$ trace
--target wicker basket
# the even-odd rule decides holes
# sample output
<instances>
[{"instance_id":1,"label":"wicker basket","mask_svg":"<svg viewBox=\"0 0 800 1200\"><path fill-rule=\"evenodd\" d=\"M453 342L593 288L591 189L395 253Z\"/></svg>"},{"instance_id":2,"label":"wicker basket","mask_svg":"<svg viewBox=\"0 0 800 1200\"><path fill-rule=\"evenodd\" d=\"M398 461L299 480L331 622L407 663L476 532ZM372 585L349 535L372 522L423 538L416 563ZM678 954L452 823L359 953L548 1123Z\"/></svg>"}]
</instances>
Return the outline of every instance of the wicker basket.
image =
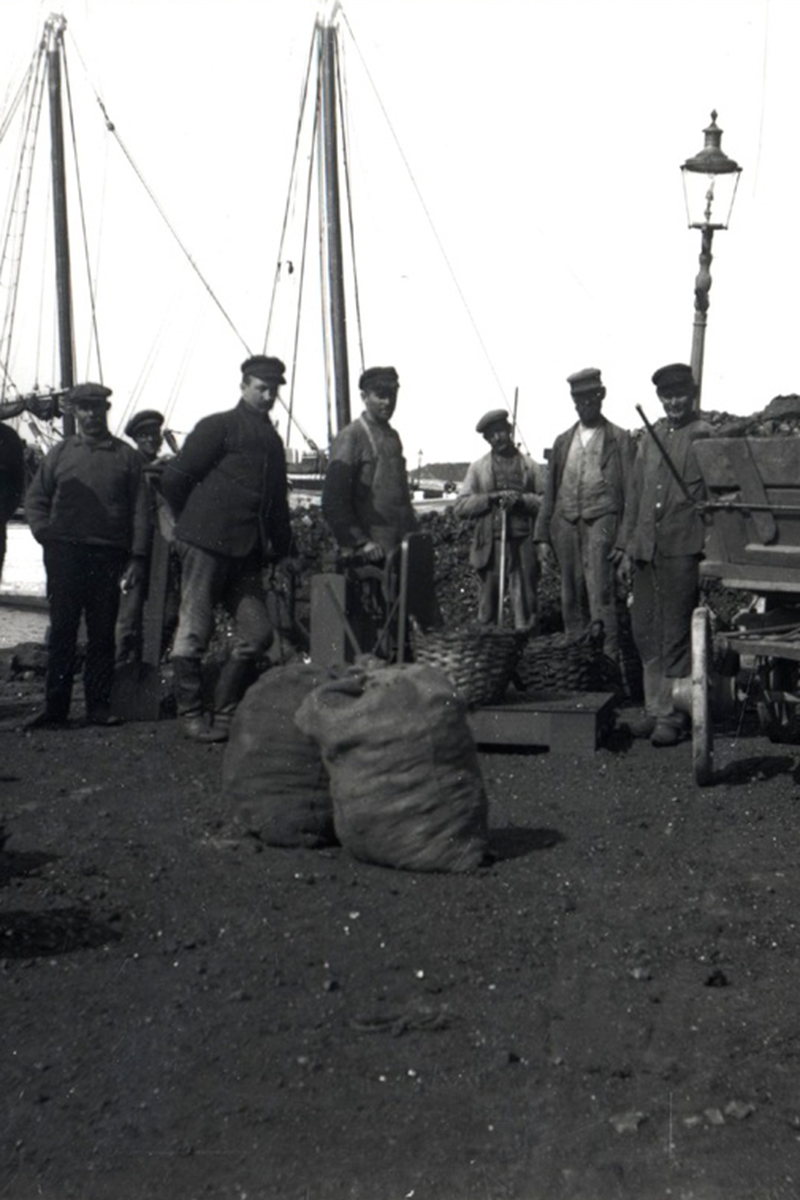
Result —
<instances>
[{"instance_id":1,"label":"wicker basket","mask_svg":"<svg viewBox=\"0 0 800 1200\"><path fill-rule=\"evenodd\" d=\"M602 631L598 636L590 633L577 640L570 640L563 633L531 638L514 669L514 682L529 692L590 692L621 691L622 681L618 666L603 653Z\"/></svg>"},{"instance_id":2,"label":"wicker basket","mask_svg":"<svg viewBox=\"0 0 800 1200\"><path fill-rule=\"evenodd\" d=\"M459 629L415 631L414 646L415 662L440 668L450 679L456 690L470 706L494 703L503 697L514 670L527 635L513 631L488 629L484 626L472 626Z\"/></svg>"}]
</instances>

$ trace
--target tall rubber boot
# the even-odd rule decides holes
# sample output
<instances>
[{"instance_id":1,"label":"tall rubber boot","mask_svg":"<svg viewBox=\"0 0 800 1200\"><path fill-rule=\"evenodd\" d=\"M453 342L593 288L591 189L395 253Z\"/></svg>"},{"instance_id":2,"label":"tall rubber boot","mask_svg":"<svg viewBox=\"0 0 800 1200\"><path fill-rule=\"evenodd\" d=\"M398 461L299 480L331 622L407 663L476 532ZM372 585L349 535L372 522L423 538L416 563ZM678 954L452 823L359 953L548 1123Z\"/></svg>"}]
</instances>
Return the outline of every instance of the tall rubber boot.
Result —
<instances>
[{"instance_id":1,"label":"tall rubber boot","mask_svg":"<svg viewBox=\"0 0 800 1200\"><path fill-rule=\"evenodd\" d=\"M215 689L212 732L215 740L227 740L235 711L244 694L257 675L255 665L251 659L231 657L223 664Z\"/></svg>"},{"instance_id":2,"label":"tall rubber boot","mask_svg":"<svg viewBox=\"0 0 800 1200\"><path fill-rule=\"evenodd\" d=\"M202 690L201 665L199 660L173 656L172 661L174 672L176 707L184 734L189 739L201 742L226 740L224 737L215 736L204 720L202 702Z\"/></svg>"}]
</instances>

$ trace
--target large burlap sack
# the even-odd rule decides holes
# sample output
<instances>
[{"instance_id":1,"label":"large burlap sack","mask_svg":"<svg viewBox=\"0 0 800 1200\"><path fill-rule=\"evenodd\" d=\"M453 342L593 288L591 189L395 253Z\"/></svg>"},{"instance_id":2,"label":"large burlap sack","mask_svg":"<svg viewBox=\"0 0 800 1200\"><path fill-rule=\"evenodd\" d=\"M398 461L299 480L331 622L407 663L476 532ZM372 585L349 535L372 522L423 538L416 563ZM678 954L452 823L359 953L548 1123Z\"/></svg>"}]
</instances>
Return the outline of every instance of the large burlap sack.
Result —
<instances>
[{"instance_id":1,"label":"large burlap sack","mask_svg":"<svg viewBox=\"0 0 800 1200\"><path fill-rule=\"evenodd\" d=\"M328 788L328 780L317 742L299 729L293 717L302 700L328 677L326 671L301 662L270 669L250 688L237 708L223 758L222 785L229 816L236 826L271 845L317 847L335 843L332 803Z\"/></svg>"},{"instance_id":2,"label":"large burlap sack","mask_svg":"<svg viewBox=\"0 0 800 1200\"><path fill-rule=\"evenodd\" d=\"M302 730L318 740L329 775L336 833L341 843L360 860L408 870L464 872L479 866L487 851L487 801L475 746L466 718L466 707L443 672L427 666L410 665L357 670L312 692L300 705L295 719Z\"/></svg>"}]
</instances>

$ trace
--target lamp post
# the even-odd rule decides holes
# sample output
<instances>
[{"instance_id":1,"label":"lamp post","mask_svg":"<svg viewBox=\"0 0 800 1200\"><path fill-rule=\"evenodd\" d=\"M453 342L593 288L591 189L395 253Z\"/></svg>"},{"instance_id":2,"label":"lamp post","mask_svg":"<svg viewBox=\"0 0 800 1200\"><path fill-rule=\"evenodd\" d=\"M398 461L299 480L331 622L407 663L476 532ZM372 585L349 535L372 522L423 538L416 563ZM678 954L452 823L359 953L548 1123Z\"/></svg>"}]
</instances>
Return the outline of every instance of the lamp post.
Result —
<instances>
[{"instance_id":1,"label":"lamp post","mask_svg":"<svg viewBox=\"0 0 800 1200\"><path fill-rule=\"evenodd\" d=\"M717 111L711 111L711 123L704 131L704 146L699 153L685 161L681 168L686 206L688 227L701 230L700 268L695 281L695 301L691 359L691 365L697 388L695 404L699 409L702 383L705 335L711 283L712 242L714 231L728 228L741 170L737 163L721 150L722 130L716 125Z\"/></svg>"}]
</instances>

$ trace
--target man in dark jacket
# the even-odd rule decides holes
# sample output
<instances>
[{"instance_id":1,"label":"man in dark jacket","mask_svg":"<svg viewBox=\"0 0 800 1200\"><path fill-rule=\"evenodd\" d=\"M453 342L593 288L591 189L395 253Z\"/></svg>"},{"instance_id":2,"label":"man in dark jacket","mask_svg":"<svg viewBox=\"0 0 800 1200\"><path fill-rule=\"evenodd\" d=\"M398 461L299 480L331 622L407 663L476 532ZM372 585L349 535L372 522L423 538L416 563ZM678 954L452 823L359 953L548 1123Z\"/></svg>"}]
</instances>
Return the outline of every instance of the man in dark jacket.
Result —
<instances>
[{"instance_id":1,"label":"man in dark jacket","mask_svg":"<svg viewBox=\"0 0 800 1200\"><path fill-rule=\"evenodd\" d=\"M234 710L254 675L256 658L272 643L274 632L267 613L263 579L263 567L290 554L292 542L284 445L269 417L284 379L284 364L276 358L258 355L242 363L241 400L235 408L200 420L177 456L166 465L161 481L162 492L176 517L175 546L181 562L181 605L172 655L175 670L178 707L187 736L196 740L226 740ZM210 729L204 721L201 694L201 660L213 633L215 605L223 603L234 619L235 632L230 657L223 667L214 694L213 724Z\"/></svg>"},{"instance_id":2,"label":"man in dark jacket","mask_svg":"<svg viewBox=\"0 0 800 1200\"><path fill-rule=\"evenodd\" d=\"M478 621L482 624L494 624L498 618L501 560L507 577L515 629L533 632L537 619L538 562L532 537L534 521L545 485L546 469L521 453L514 443L512 428L507 410L491 410L478 421L476 429L490 446L490 451L470 465L453 507L454 515L475 521L469 561L478 574Z\"/></svg>"},{"instance_id":3,"label":"man in dark jacket","mask_svg":"<svg viewBox=\"0 0 800 1200\"><path fill-rule=\"evenodd\" d=\"M699 587L699 564L704 547L705 527L698 503L705 499L705 488L693 446L696 439L710 436L711 428L694 408L696 387L691 367L680 362L660 368L651 376L666 416L653 427L685 486L680 486L653 437L647 432L643 433L636 458L631 495L621 536L626 555L621 570L633 572L632 632L644 667L645 717L631 726L634 736L649 736L653 745L662 747L676 745L687 726L687 718L675 709L672 697L673 680L691 673L691 622Z\"/></svg>"},{"instance_id":4,"label":"man in dark jacket","mask_svg":"<svg viewBox=\"0 0 800 1200\"><path fill-rule=\"evenodd\" d=\"M548 482L535 527L535 540L542 545L544 558L548 547L554 551L560 569L562 609L565 630L570 639L577 639L596 621L602 621L605 635L604 648L608 657L617 658L619 648L616 591L616 567L622 556L618 535L626 508L633 462L633 445L629 433L602 417L602 403L606 393L599 370L589 367L567 378L579 420L555 440L549 465Z\"/></svg>"},{"instance_id":5,"label":"man in dark jacket","mask_svg":"<svg viewBox=\"0 0 800 1200\"><path fill-rule=\"evenodd\" d=\"M45 688L45 709L27 722L25 728L46 728L66 724L71 700L77 638L82 615L86 619L87 645L84 679L87 719L90 724L109 725L119 723L109 712L114 663L114 632L121 587L134 586L141 574L148 536L147 508L140 455L133 448L109 433L107 420L109 389L99 384L85 382L72 390L69 401L75 413L77 433L58 443L45 457L28 490L24 510L34 537L43 545L50 613L50 631Z\"/></svg>"}]
</instances>

